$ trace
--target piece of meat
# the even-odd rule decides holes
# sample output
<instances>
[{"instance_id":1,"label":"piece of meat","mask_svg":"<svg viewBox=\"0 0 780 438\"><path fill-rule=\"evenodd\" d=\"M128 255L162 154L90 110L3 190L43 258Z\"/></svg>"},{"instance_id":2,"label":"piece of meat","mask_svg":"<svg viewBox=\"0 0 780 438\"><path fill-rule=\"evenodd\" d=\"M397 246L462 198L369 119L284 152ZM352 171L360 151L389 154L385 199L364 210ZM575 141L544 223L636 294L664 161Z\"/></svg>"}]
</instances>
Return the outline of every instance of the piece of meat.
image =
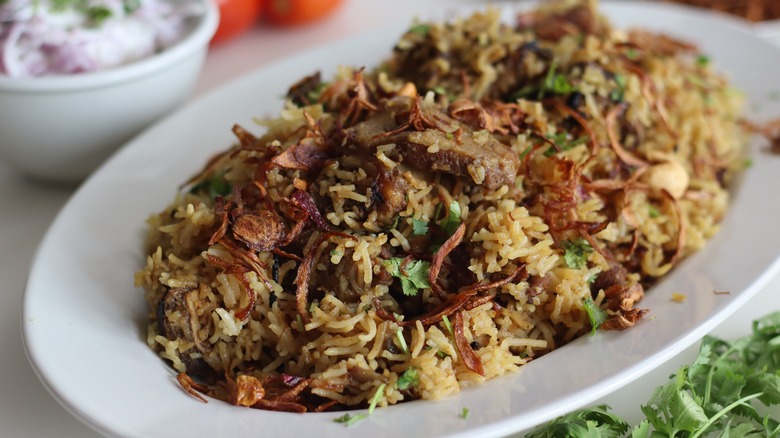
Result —
<instances>
[{"instance_id":1,"label":"piece of meat","mask_svg":"<svg viewBox=\"0 0 780 438\"><path fill-rule=\"evenodd\" d=\"M398 214L406 208L407 202L407 192L409 185L400 173L397 168L387 171L381 171L372 185L373 201L373 207L377 213L377 222L384 225L389 225L394 222Z\"/></svg>"},{"instance_id":2,"label":"piece of meat","mask_svg":"<svg viewBox=\"0 0 780 438\"><path fill-rule=\"evenodd\" d=\"M404 98L397 98L388 102L382 113L350 129L347 135L348 140L361 147L373 150L379 145L395 144L400 150L404 165L418 170L443 172L462 177L470 178L474 183L492 190L514 183L519 165L517 154L497 140L488 131L482 130L476 131L469 126L430 106L424 105L418 110L423 114L417 115L431 125L419 130L410 122L404 123L403 118L412 119L410 99Z\"/></svg>"},{"instance_id":3,"label":"piece of meat","mask_svg":"<svg viewBox=\"0 0 780 438\"><path fill-rule=\"evenodd\" d=\"M591 293L597 294L601 289L606 290L615 285L622 286L626 284L627 270L622 264L614 263L611 269L603 272L599 273L595 280L591 285Z\"/></svg>"},{"instance_id":4,"label":"piece of meat","mask_svg":"<svg viewBox=\"0 0 780 438\"><path fill-rule=\"evenodd\" d=\"M182 340L193 343L196 349L181 354L180 358L184 364L189 375L205 379L212 379L215 375L214 370L198 355L205 349L198 340L193 329L193 319L198 318L188 300L188 295L198 292L187 288L170 288L158 305L157 311L158 321L158 332L170 340ZM170 319L167 315L179 315L175 321ZM196 353L196 357L192 358L192 353Z\"/></svg>"}]
</instances>

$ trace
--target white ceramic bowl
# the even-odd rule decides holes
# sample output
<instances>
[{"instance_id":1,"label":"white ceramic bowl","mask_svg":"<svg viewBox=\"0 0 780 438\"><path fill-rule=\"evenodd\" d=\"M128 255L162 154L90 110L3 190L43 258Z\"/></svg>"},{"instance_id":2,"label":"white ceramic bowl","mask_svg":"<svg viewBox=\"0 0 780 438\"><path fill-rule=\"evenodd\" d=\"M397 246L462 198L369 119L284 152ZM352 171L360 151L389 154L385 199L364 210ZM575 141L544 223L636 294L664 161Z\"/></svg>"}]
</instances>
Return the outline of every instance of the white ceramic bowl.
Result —
<instances>
[{"instance_id":1,"label":"white ceramic bowl","mask_svg":"<svg viewBox=\"0 0 780 438\"><path fill-rule=\"evenodd\" d=\"M48 181L78 181L84 178L121 145L142 129L172 110L187 98L198 80L211 38L216 30L219 19L218 9L211 0L203 0L204 14L190 19L186 36L173 46L151 57L123 66L103 71L75 75L29 78L11 78L0 75L0 158L23 173Z\"/></svg>"}]
</instances>

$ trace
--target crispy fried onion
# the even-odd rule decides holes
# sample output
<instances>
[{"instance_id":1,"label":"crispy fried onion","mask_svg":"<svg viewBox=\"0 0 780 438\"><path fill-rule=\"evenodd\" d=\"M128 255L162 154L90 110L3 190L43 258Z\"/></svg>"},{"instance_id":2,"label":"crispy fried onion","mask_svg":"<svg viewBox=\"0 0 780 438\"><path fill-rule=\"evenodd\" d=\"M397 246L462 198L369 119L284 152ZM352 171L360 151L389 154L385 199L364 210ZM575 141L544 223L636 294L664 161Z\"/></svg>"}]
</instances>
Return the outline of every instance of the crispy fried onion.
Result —
<instances>
[{"instance_id":1,"label":"crispy fried onion","mask_svg":"<svg viewBox=\"0 0 780 438\"><path fill-rule=\"evenodd\" d=\"M369 92L365 82L363 74L365 66L353 73L353 78L355 85L352 91L352 97L348 105L346 110L343 114L344 126L347 127L356 124L362 120L368 113L377 111L377 106L371 102Z\"/></svg>"},{"instance_id":2,"label":"crispy fried onion","mask_svg":"<svg viewBox=\"0 0 780 438\"><path fill-rule=\"evenodd\" d=\"M627 165L639 168L648 166L647 162L635 156L624 149L620 143L616 129L616 125L617 117L623 114L626 108L626 104L620 104L613 107L606 116L606 131L611 147L620 160L622 161Z\"/></svg>"},{"instance_id":3,"label":"crispy fried onion","mask_svg":"<svg viewBox=\"0 0 780 438\"><path fill-rule=\"evenodd\" d=\"M375 138L389 137L403 132L412 129L416 131L424 131L429 129L433 129L454 134L456 141L459 141L462 129L452 122L443 118L438 113L426 114L423 108L421 97L417 96L410 99L411 103L409 111L400 112L396 117L396 122L401 123L398 127L389 131L376 135Z\"/></svg>"},{"instance_id":4,"label":"crispy fried onion","mask_svg":"<svg viewBox=\"0 0 780 438\"><path fill-rule=\"evenodd\" d=\"M451 117L464 123L476 129L484 129L492 133L496 133L504 135L510 134L517 134L521 132L521 127L526 126L524 119L526 115L516 103L506 103L498 101L487 101L481 104L465 99L458 99L450 104L448 108L448 112Z\"/></svg>"},{"instance_id":5,"label":"crispy fried onion","mask_svg":"<svg viewBox=\"0 0 780 438\"><path fill-rule=\"evenodd\" d=\"M465 224L461 223L454 233L444 242L440 248L434 255L432 259L428 277L432 290L437 296L442 297L446 295L446 293L438 282L438 277L445 259L462 241L465 234Z\"/></svg>"},{"instance_id":6,"label":"crispy fried onion","mask_svg":"<svg viewBox=\"0 0 780 438\"><path fill-rule=\"evenodd\" d=\"M482 376L485 376L483 365L478 355L474 352L465 336L464 330L463 311L459 311L454 314L453 329L453 334L456 348L460 357L468 369Z\"/></svg>"},{"instance_id":7,"label":"crispy fried onion","mask_svg":"<svg viewBox=\"0 0 780 438\"><path fill-rule=\"evenodd\" d=\"M616 313L608 318L599 328L609 330L622 330L631 327L643 316L648 312L647 309L634 308L635 304L642 300L644 293L642 285L637 283L629 286L618 284L613 285L604 290L606 304L606 308Z\"/></svg>"},{"instance_id":8,"label":"crispy fried onion","mask_svg":"<svg viewBox=\"0 0 780 438\"><path fill-rule=\"evenodd\" d=\"M208 394L208 387L197 383L185 372L177 373L176 379L182 389L193 397L205 403L209 403L207 401L201 394Z\"/></svg>"}]
</instances>

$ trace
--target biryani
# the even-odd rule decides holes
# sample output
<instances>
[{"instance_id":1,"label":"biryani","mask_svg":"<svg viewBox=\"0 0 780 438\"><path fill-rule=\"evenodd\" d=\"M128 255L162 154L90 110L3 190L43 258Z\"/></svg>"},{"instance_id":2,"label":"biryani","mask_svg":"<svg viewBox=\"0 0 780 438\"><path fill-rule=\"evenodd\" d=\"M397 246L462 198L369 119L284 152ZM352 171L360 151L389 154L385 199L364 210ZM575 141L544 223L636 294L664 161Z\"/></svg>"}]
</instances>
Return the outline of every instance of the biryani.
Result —
<instances>
[{"instance_id":1,"label":"biryani","mask_svg":"<svg viewBox=\"0 0 780 438\"><path fill-rule=\"evenodd\" d=\"M447 23L416 22L402 35L384 63L373 69L345 67L331 79L314 73L292 85L279 118L262 121L261 137L235 125L236 144L216 155L182 187L171 205L148 220L147 261L135 278L149 305L148 344L177 371L180 385L199 398L203 394L241 406L284 411L330 411L452 396L463 388L506 374L588 332L629 329L648 311L638 306L646 288L713 236L729 202L728 186L740 169L747 135L740 116L741 97L692 44L642 30L618 30L597 13L593 2L555 1L506 23L494 9Z\"/></svg>"}]
</instances>

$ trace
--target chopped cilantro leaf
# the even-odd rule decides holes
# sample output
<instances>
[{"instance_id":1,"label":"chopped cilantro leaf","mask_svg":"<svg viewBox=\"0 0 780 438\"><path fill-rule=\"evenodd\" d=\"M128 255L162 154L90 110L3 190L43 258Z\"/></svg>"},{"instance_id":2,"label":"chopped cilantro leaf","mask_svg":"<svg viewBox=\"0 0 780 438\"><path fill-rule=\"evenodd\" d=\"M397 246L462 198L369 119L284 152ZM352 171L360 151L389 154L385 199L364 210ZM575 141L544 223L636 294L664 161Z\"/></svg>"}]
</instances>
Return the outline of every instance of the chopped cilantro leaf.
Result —
<instances>
[{"instance_id":1,"label":"chopped cilantro leaf","mask_svg":"<svg viewBox=\"0 0 780 438\"><path fill-rule=\"evenodd\" d=\"M405 390L411 388L417 387L420 382L419 378L419 374L416 368L410 367L405 370L398 379L396 383L396 388L399 390Z\"/></svg>"},{"instance_id":2,"label":"chopped cilantro leaf","mask_svg":"<svg viewBox=\"0 0 780 438\"><path fill-rule=\"evenodd\" d=\"M638 58L639 56L639 51L633 48L629 48L626 53L626 57L631 60L634 60Z\"/></svg>"},{"instance_id":3,"label":"chopped cilantro leaf","mask_svg":"<svg viewBox=\"0 0 780 438\"><path fill-rule=\"evenodd\" d=\"M219 174L212 177L197 184L190 189L190 193L194 193L205 192L213 199L219 196L227 196L232 190L232 186L225 180L223 175Z\"/></svg>"},{"instance_id":4,"label":"chopped cilantro leaf","mask_svg":"<svg viewBox=\"0 0 780 438\"><path fill-rule=\"evenodd\" d=\"M554 134L548 134L546 137L556 144L561 151L566 151L585 143L589 140L589 136L582 136L572 140L569 140L569 135L565 132ZM557 152L554 147L549 147L544 153L545 157L549 157L553 155Z\"/></svg>"},{"instance_id":5,"label":"chopped cilantro leaf","mask_svg":"<svg viewBox=\"0 0 780 438\"><path fill-rule=\"evenodd\" d=\"M459 416L460 418L465 419L467 418L469 413L469 409L465 407L463 407L461 412Z\"/></svg>"},{"instance_id":6,"label":"chopped cilantro leaf","mask_svg":"<svg viewBox=\"0 0 780 438\"><path fill-rule=\"evenodd\" d=\"M648 204L648 214L650 218L657 218L661 216L661 214L659 210L653 205L652 204Z\"/></svg>"},{"instance_id":7,"label":"chopped cilantro leaf","mask_svg":"<svg viewBox=\"0 0 780 438\"><path fill-rule=\"evenodd\" d=\"M583 306L588 316L591 326L591 336L595 335L598 328L607 318L606 312L595 304L592 299L588 298L583 301Z\"/></svg>"},{"instance_id":8,"label":"chopped cilantro leaf","mask_svg":"<svg viewBox=\"0 0 780 438\"><path fill-rule=\"evenodd\" d=\"M404 258L392 258L382 262L384 267L392 276L400 279L404 295L409 296L416 296L420 289L430 288L431 286L428 280L428 274L430 267L430 262L417 260L413 260L407 263L403 271L401 268Z\"/></svg>"},{"instance_id":9,"label":"chopped cilantro leaf","mask_svg":"<svg viewBox=\"0 0 780 438\"><path fill-rule=\"evenodd\" d=\"M430 25L428 24L416 24L410 28L408 32L414 34L424 37L427 35L430 29Z\"/></svg>"},{"instance_id":10,"label":"chopped cilantro leaf","mask_svg":"<svg viewBox=\"0 0 780 438\"><path fill-rule=\"evenodd\" d=\"M617 87L611 91L610 95L610 99L614 102L623 102L625 94L626 80L625 76L617 73L614 77L614 81Z\"/></svg>"},{"instance_id":11,"label":"chopped cilantro leaf","mask_svg":"<svg viewBox=\"0 0 780 438\"><path fill-rule=\"evenodd\" d=\"M342 416L334 419L333 421L337 423L341 423L346 426L350 426L358 422L367 418L368 416L367 414L363 413L352 415L346 413Z\"/></svg>"},{"instance_id":12,"label":"chopped cilantro leaf","mask_svg":"<svg viewBox=\"0 0 780 438\"><path fill-rule=\"evenodd\" d=\"M375 409L377 404L381 398L384 392L386 385L386 384L382 383L378 388L371 400L368 410L368 415L372 414Z\"/></svg>"},{"instance_id":13,"label":"chopped cilantro leaf","mask_svg":"<svg viewBox=\"0 0 780 438\"><path fill-rule=\"evenodd\" d=\"M629 425L619 417L608 412L609 408L605 405L602 405L576 411L561 417L527 434L524 438L546 438L569 437L618 437L629 430Z\"/></svg>"},{"instance_id":14,"label":"chopped cilantro leaf","mask_svg":"<svg viewBox=\"0 0 780 438\"><path fill-rule=\"evenodd\" d=\"M412 235L415 236L428 235L428 222L421 219L413 218L412 221Z\"/></svg>"},{"instance_id":15,"label":"chopped cilantro leaf","mask_svg":"<svg viewBox=\"0 0 780 438\"><path fill-rule=\"evenodd\" d=\"M580 269L585 266L589 256L593 251L593 249L587 241L580 237L572 241L567 241L563 242L563 247L565 251L564 260L568 267L574 269Z\"/></svg>"},{"instance_id":16,"label":"chopped cilantro leaf","mask_svg":"<svg viewBox=\"0 0 780 438\"><path fill-rule=\"evenodd\" d=\"M445 352L439 350L439 351L436 352L436 356L440 358L441 359L445 359L443 358L450 357L448 356L450 355Z\"/></svg>"},{"instance_id":17,"label":"chopped cilantro leaf","mask_svg":"<svg viewBox=\"0 0 780 438\"><path fill-rule=\"evenodd\" d=\"M440 86L436 86L438 87L434 87L431 91L432 91L439 95L445 95L447 94L446 90L442 87Z\"/></svg>"},{"instance_id":18,"label":"chopped cilantro leaf","mask_svg":"<svg viewBox=\"0 0 780 438\"><path fill-rule=\"evenodd\" d=\"M319 82L315 88L307 93L306 96L310 103L314 103L318 102L323 92L330 84L326 82Z\"/></svg>"},{"instance_id":19,"label":"chopped cilantro leaf","mask_svg":"<svg viewBox=\"0 0 780 438\"><path fill-rule=\"evenodd\" d=\"M442 320L446 328L451 336L454 336L454 332L451 324L448 317L445 314L443 317L442 315Z\"/></svg>"},{"instance_id":20,"label":"chopped cilantro leaf","mask_svg":"<svg viewBox=\"0 0 780 438\"><path fill-rule=\"evenodd\" d=\"M528 146L519 156L520 159L522 160L532 151L533 147L534 146Z\"/></svg>"},{"instance_id":21,"label":"chopped cilantro leaf","mask_svg":"<svg viewBox=\"0 0 780 438\"><path fill-rule=\"evenodd\" d=\"M705 67L710 64L710 60L708 56L701 54L703 55L698 55L696 59L696 63L698 66Z\"/></svg>"},{"instance_id":22,"label":"chopped cilantro leaf","mask_svg":"<svg viewBox=\"0 0 780 438\"><path fill-rule=\"evenodd\" d=\"M400 346L402 350L406 355L410 354L408 346L405 339L403 335L403 330L400 326L396 331L396 337Z\"/></svg>"},{"instance_id":23,"label":"chopped cilantro leaf","mask_svg":"<svg viewBox=\"0 0 780 438\"><path fill-rule=\"evenodd\" d=\"M442 229L449 235L453 234L461 224L461 210L460 206L458 202L453 200L449 206L449 213L444 221L441 225Z\"/></svg>"},{"instance_id":24,"label":"chopped cilantro leaf","mask_svg":"<svg viewBox=\"0 0 780 438\"><path fill-rule=\"evenodd\" d=\"M752 159L748 158L745 158L743 162L743 167L746 168L752 167L754 163Z\"/></svg>"}]
</instances>

